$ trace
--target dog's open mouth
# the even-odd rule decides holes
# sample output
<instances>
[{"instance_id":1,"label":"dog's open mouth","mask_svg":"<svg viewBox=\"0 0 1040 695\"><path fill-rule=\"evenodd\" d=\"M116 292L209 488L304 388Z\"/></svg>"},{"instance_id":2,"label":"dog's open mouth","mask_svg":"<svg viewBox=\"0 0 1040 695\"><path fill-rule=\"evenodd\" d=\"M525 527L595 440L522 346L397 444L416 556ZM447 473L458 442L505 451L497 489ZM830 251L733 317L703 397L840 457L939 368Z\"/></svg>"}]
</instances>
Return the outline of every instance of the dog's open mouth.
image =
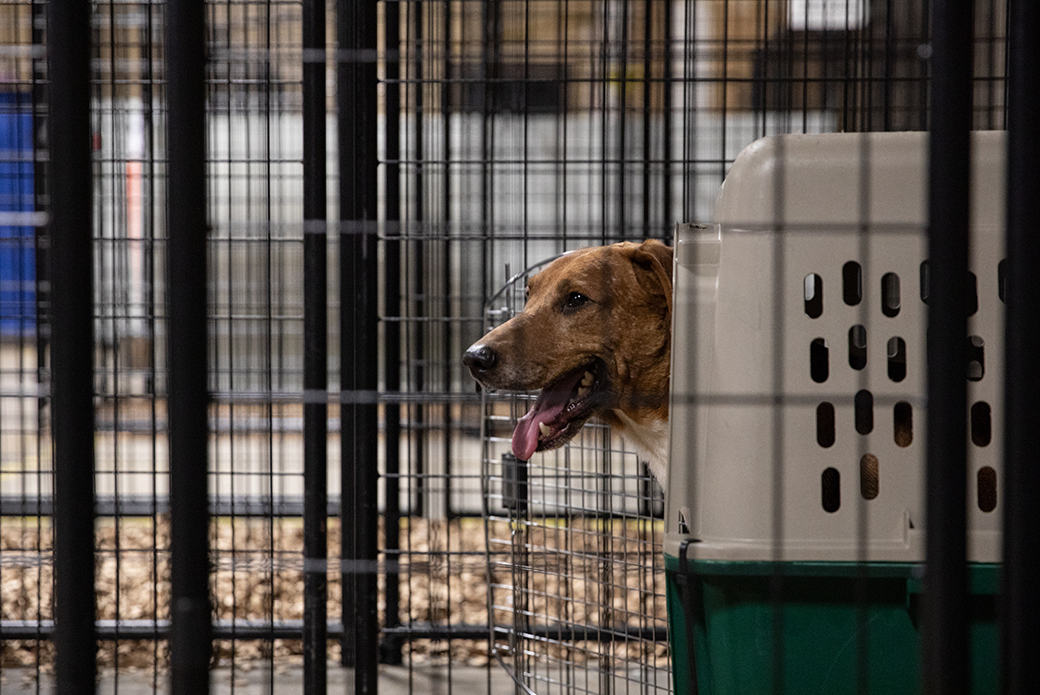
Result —
<instances>
[{"instance_id":1,"label":"dog's open mouth","mask_svg":"<svg viewBox=\"0 0 1040 695\"><path fill-rule=\"evenodd\" d=\"M545 386L530 411L519 420L512 437L512 451L518 459L526 461L537 451L544 451L558 448L574 437L584 424L602 405L606 380L601 362L596 360L565 375Z\"/></svg>"}]
</instances>

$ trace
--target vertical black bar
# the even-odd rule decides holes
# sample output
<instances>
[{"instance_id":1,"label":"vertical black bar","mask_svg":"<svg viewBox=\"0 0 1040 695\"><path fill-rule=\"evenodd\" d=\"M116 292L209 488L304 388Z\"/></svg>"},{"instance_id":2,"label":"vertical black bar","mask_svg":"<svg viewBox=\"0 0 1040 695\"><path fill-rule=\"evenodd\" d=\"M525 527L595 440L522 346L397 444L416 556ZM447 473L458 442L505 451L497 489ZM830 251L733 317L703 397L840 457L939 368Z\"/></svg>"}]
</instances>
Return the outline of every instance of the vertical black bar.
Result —
<instances>
[{"instance_id":1,"label":"vertical black bar","mask_svg":"<svg viewBox=\"0 0 1040 695\"><path fill-rule=\"evenodd\" d=\"M673 14L676 4L668 0L664 0L662 4L663 22L663 93L662 97L663 121L663 173L661 219L666 225L677 218L673 212L672 187L673 165L673 144L674 140L672 112L673 66Z\"/></svg>"},{"instance_id":2,"label":"vertical black bar","mask_svg":"<svg viewBox=\"0 0 1040 695\"><path fill-rule=\"evenodd\" d=\"M208 693L212 633L209 594L208 524L208 446L207 279L207 212L205 78L206 74L205 9L204 0L170 0L167 6L166 39L168 190L169 390L170 488L171 504L171 691L174 695Z\"/></svg>"},{"instance_id":3,"label":"vertical black bar","mask_svg":"<svg viewBox=\"0 0 1040 695\"><path fill-rule=\"evenodd\" d=\"M651 189L652 169L651 163L653 151L651 138L653 69L651 34L654 0L643 0L643 63L642 88L643 92L642 115L642 148L643 152L642 175L642 224L641 237L646 238L651 236L650 228L651 222L650 212L652 197ZM660 231L653 236L662 236L664 232Z\"/></svg>"},{"instance_id":4,"label":"vertical black bar","mask_svg":"<svg viewBox=\"0 0 1040 695\"><path fill-rule=\"evenodd\" d=\"M376 395L378 386L377 297L377 93L376 56L377 38L376 3L371 0L339 0L337 16L339 47L337 55L340 181L341 400L343 508L344 627L353 634L352 653L343 657L355 670L355 693L377 693L378 636L376 571L378 514L377 493L377 441L378 429Z\"/></svg>"},{"instance_id":5,"label":"vertical black bar","mask_svg":"<svg viewBox=\"0 0 1040 695\"><path fill-rule=\"evenodd\" d=\"M353 629L356 607L356 585L352 567L347 565L357 556L356 542L357 494L354 473L356 451L355 442L355 408L346 398L357 388L355 357L357 310L354 301L355 290L354 251L346 220L354 218L354 192L356 173L353 168L356 155L353 97L350 93L354 78L354 65L345 58L355 44L352 0L336 0L337 44L336 50L338 163L341 171L339 186L340 207L339 211L340 319L340 341L341 499L341 556L344 564L341 570L341 606L344 629L341 645L341 664L346 667L353 667L355 662L355 633Z\"/></svg>"},{"instance_id":6,"label":"vertical black bar","mask_svg":"<svg viewBox=\"0 0 1040 695\"><path fill-rule=\"evenodd\" d=\"M384 316L392 319L384 323L385 366L384 379L386 392L399 393L401 388L400 360L401 268L400 191L400 48L400 5L396 2L384 3L385 18L386 132L385 212L387 223L387 238L385 244ZM388 401L385 405L385 468L385 551L388 564L385 593L385 626L392 629L400 625L399 606L399 573L394 569L399 561L400 537L400 442L401 436L400 403ZM384 663L400 664L402 659L402 644L399 636L384 638L381 658Z\"/></svg>"},{"instance_id":7,"label":"vertical black bar","mask_svg":"<svg viewBox=\"0 0 1040 695\"><path fill-rule=\"evenodd\" d=\"M303 633L304 691L307 695L324 695L327 690L327 450L328 373L327 296L327 196L326 169L326 23L325 0L303 0L303 138L304 234L303 238L304 332L304 625Z\"/></svg>"},{"instance_id":8,"label":"vertical black bar","mask_svg":"<svg viewBox=\"0 0 1040 695\"><path fill-rule=\"evenodd\" d=\"M452 264L451 236L452 232L450 224L453 194L451 183L451 113L450 109L453 41L452 36L452 2L445 2L442 11L442 30L444 38L444 63L443 70L446 77L441 90L441 104L443 163L442 207L443 221L443 253L441 270L442 292L440 309L441 323L441 343L444 357L442 366L443 392L450 395L452 388L452 327L456 324L451 321L452 292L452 280L455 273ZM451 480L454 458L451 453L453 420L451 407L443 407L443 425L444 429L443 450L446 477L443 487L445 515L451 519L453 506ZM450 593L450 566L445 572ZM449 662L449 677L452 669ZM446 531L450 535L450 524Z\"/></svg>"},{"instance_id":9,"label":"vertical black bar","mask_svg":"<svg viewBox=\"0 0 1040 695\"><path fill-rule=\"evenodd\" d=\"M92 172L90 114L90 5L76 0L55 0L49 8L48 47L50 81L49 108L51 218L50 223L50 277L52 284L52 423L55 482L55 603L56 688L61 693L94 693L97 649L94 588L94 496L93 303Z\"/></svg>"},{"instance_id":10,"label":"vertical black bar","mask_svg":"<svg viewBox=\"0 0 1040 695\"><path fill-rule=\"evenodd\" d=\"M413 295L408 299L413 303L412 314L420 319L414 325L412 338L408 341L412 350L413 379L410 391L423 394L426 388L426 329L422 321L426 316L426 240L429 228L426 224L426 192L425 145L426 141L425 100L425 5L424 0L416 0L413 4L414 40L409 42L414 46L414 128L414 180L411 188L416 191L414 198L414 211L409 222L414 223L418 237L414 242L414 266ZM429 484L426 477L427 411L421 399L413 407L411 420L415 446L410 461L415 482L415 513L426 515Z\"/></svg>"},{"instance_id":11,"label":"vertical black bar","mask_svg":"<svg viewBox=\"0 0 1040 695\"><path fill-rule=\"evenodd\" d=\"M440 312L441 321L442 377L442 393L450 396L452 392L452 328L455 324L451 320L453 266L451 244L451 217L453 192L451 184L451 157L452 149L450 104L453 42L452 31L452 1L442 3L443 69L444 80L440 93L443 159L442 208L443 239L441 265L442 290ZM442 485L444 512L445 517L450 520L453 512L452 486L453 468L452 443L453 429L452 404L446 401L442 411L444 476ZM445 563L442 572L445 579L445 591L450 598L457 589L451 583L453 570L450 551L444 554ZM449 658L446 671L446 679L449 690L453 689L453 660ZM444 526L446 548L452 548L451 523ZM446 646L450 655L452 649L452 640L449 632ZM446 624L451 628L451 611Z\"/></svg>"},{"instance_id":12,"label":"vertical black bar","mask_svg":"<svg viewBox=\"0 0 1040 695\"><path fill-rule=\"evenodd\" d=\"M621 35L617 38L620 45L620 86L618 100L617 150L618 154L617 178L618 184L616 193L618 221L615 233L617 240L626 239L628 234L627 178L628 151L627 126L628 107L629 33L630 5L626 2L621 4Z\"/></svg>"},{"instance_id":13,"label":"vertical black bar","mask_svg":"<svg viewBox=\"0 0 1040 695\"><path fill-rule=\"evenodd\" d=\"M967 401L965 342L967 333L966 301L969 248L970 134L972 114L972 0L939 0L933 5L932 101L929 152L929 254L932 278L928 318L927 383L927 565L923 623L923 669L925 693L963 693L969 688L966 547L966 423Z\"/></svg>"},{"instance_id":14,"label":"vertical black bar","mask_svg":"<svg viewBox=\"0 0 1040 695\"><path fill-rule=\"evenodd\" d=\"M1040 5L1034 0L1011 0L1009 11L1008 159L1007 180L1007 274L1005 342L1005 408L1004 555L1002 631L1002 686L1005 693L1027 692L1036 681L1035 657L1040 651L1040 593L1040 543L1036 531L1040 526L1040 468L1036 464L1036 452L1040 442L1040 432L1035 425L1040 419L1040 363L1036 358L1036 346L1040 340L1040 275L1040 236L1036 232L1036 221L1040 212L1040 170L1036 165L1040 152L1040 132L1037 128L1040 107Z\"/></svg>"},{"instance_id":15,"label":"vertical black bar","mask_svg":"<svg viewBox=\"0 0 1040 695\"><path fill-rule=\"evenodd\" d=\"M895 86L893 78L893 63L895 47L895 23L893 19L893 0L885 0L884 56L882 85L883 95L883 120L882 131L887 132L893 131L893 90Z\"/></svg>"}]
</instances>

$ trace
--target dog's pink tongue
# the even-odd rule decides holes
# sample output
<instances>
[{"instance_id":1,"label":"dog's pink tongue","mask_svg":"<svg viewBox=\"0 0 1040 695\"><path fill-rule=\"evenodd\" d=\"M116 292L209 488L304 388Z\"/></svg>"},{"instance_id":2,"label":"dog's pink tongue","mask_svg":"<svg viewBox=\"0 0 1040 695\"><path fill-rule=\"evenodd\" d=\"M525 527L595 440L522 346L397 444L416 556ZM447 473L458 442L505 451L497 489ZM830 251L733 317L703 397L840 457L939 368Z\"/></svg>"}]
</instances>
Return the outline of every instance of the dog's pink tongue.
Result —
<instances>
[{"instance_id":1,"label":"dog's pink tongue","mask_svg":"<svg viewBox=\"0 0 1040 695\"><path fill-rule=\"evenodd\" d=\"M542 392L528 413L519 420L513 434L512 441L512 452L519 460L528 461L538 448L539 423L547 423L555 419L563 410L569 400L571 389L563 390L550 390L546 387Z\"/></svg>"}]
</instances>

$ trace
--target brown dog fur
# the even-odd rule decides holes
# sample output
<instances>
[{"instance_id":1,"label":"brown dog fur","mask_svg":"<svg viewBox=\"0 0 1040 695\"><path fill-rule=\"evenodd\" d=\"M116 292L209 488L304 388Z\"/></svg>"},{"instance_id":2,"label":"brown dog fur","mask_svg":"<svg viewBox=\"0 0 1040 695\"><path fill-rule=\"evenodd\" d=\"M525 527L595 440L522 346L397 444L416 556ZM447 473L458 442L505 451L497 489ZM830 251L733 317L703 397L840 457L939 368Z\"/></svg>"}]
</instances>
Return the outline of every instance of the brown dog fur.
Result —
<instances>
[{"instance_id":1,"label":"brown dog fur","mask_svg":"<svg viewBox=\"0 0 1040 695\"><path fill-rule=\"evenodd\" d=\"M589 417L598 417L620 431L643 455L655 475L662 483L667 452L667 431L671 316L672 248L651 239L641 244L627 242L578 250L563 255L528 281L528 299L522 312L490 332L467 350L464 360L474 377L487 388L526 391L544 389L539 402L557 400L556 408L566 408L543 425L550 433L538 439L537 452L556 448L571 440ZM514 449L529 450L534 442L530 435L514 434ZM587 395L579 399L582 374L596 377ZM537 403L525 419L540 408ZM546 394L555 387L557 395ZM571 393L570 400L559 394Z\"/></svg>"}]
</instances>

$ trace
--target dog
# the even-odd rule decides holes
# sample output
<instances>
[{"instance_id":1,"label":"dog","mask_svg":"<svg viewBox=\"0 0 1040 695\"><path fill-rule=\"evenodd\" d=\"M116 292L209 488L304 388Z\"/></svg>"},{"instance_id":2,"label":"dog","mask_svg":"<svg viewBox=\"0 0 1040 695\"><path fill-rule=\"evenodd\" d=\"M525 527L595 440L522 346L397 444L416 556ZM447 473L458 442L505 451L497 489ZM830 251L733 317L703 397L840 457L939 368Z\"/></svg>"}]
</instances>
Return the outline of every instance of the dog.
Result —
<instances>
[{"instance_id":1,"label":"dog","mask_svg":"<svg viewBox=\"0 0 1040 695\"><path fill-rule=\"evenodd\" d=\"M673 248L653 239L640 243L623 242L607 246L585 248L566 253L528 280L524 310L487 334L464 352L463 363L484 388L524 391L542 390L535 403L516 425L512 438L512 452L519 460L529 460L534 453L556 449L571 440L591 417L597 417L622 433L640 455L659 482L664 485L668 445L668 413L671 333Z\"/></svg>"}]
</instances>

